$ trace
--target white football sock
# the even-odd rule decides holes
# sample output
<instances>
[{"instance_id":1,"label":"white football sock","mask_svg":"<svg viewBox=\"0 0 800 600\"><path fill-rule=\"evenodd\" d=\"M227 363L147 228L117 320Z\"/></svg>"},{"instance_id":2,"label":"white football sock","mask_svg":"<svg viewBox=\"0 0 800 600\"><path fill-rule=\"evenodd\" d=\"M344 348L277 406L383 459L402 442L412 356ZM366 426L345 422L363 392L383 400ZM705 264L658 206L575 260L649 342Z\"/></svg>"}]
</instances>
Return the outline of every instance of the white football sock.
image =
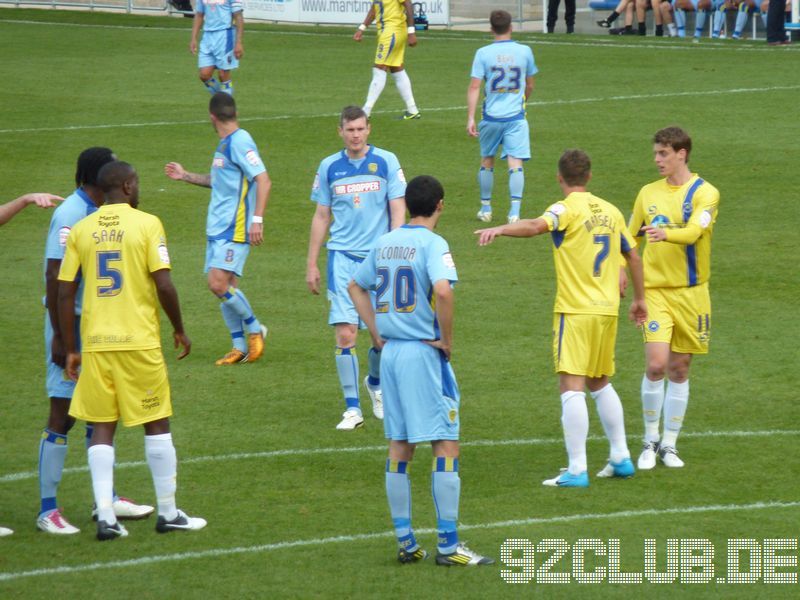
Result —
<instances>
[{"instance_id":1,"label":"white football sock","mask_svg":"<svg viewBox=\"0 0 800 600\"><path fill-rule=\"evenodd\" d=\"M661 445L669 447L676 447L676 441L682 425L688 402L689 394L689 380L682 383L677 383L672 381L668 381L664 403L664 430Z\"/></svg>"},{"instance_id":2,"label":"white football sock","mask_svg":"<svg viewBox=\"0 0 800 600\"><path fill-rule=\"evenodd\" d=\"M87 452L89 469L91 474L93 493L98 512L98 519L112 525L117 521L113 508L113 473L115 457L114 446L99 444L89 447Z\"/></svg>"},{"instance_id":3,"label":"white football sock","mask_svg":"<svg viewBox=\"0 0 800 600\"><path fill-rule=\"evenodd\" d=\"M145 436L145 452L148 465L151 471L157 498L158 514L164 517L168 522L178 517L175 497L176 489L177 464L176 453L170 433L157 435Z\"/></svg>"},{"instance_id":4,"label":"white football sock","mask_svg":"<svg viewBox=\"0 0 800 600\"><path fill-rule=\"evenodd\" d=\"M385 86L387 76L386 71L373 67L373 75L368 90L367 98L363 109L369 117L373 108L381 94Z\"/></svg>"},{"instance_id":5,"label":"white football sock","mask_svg":"<svg viewBox=\"0 0 800 600\"><path fill-rule=\"evenodd\" d=\"M413 95L410 79L405 70L392 73L397 89L401 97L406 104L407 110L410 114L416 114L418 111Z\"/></svg>"},{"instance_id":6,"label":"white football sock","mask_svg":"<svg viewBox=\"0 0 800 600\"><path fill-rule=\"evenodd\" d=\"M568 391L561 394L562 408L562 421L565 443L569 459L568 471L575 476L587 470L586 445L586 439L588 435L589 424L588 413L584 392Z\"/></svg>"},{"instance_id":7,"label":"white football sock","mask_svg":"<svg viewBox=\"0 0 800 600\"><path fill-rule=\"evenodd\" d=\"M645 441L652 442L659 442L659 425L660 417L664 400L664 380L650 381L645 374L642 380L641 389L641 393L645 431Z\"/></svg>"},{"instance_id":8,"label":"white football sock","mask_svg":"<svg viewBox=\"0 0 800 600\"><path fill-rule=\"evenodd\" d=\"M620 398L610 383L596 392L591 392L591 396L595 401L598 415L610 444L610 460L616 464L631 456L627 446L622 404Z\"/></svg>"}]
</instances>

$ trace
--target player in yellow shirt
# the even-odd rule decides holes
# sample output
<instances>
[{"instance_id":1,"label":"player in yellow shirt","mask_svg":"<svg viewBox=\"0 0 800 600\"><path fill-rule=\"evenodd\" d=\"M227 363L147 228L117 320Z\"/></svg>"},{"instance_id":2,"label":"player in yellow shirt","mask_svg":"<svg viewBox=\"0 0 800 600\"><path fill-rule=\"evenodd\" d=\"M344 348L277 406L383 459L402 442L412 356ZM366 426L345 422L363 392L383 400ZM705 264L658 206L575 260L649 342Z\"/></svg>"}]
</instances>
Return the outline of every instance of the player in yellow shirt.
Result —
<instances>
[{"instance_id":1,"label":"player in yellow shirt","mask_svg":"<svg viewBox=\"0 0 800 600\"><path fill-rule=\"evenodd\" d=\"M682 467L685 463L677 456L676 443L685 415L689 393L689 372L692 355L707 354L710 336L711 313L709 291L711 240L719 202L719 190L689 170L688 161L692 146L691 137L679 127L668 127L654 134L654 159L660 173L664 178L644 186L638 194L629 224L630 233L648 241L643 253L646 298L650 312L644 333L646 365L641 391L645 427L644 448L637 462L640 469L654 469L657 454L666 467ZM662 407L664 416L663 437L658 436ZM669 378L665 393L664 377Z\"/></svg>"},{"instance_id":2,"label":"player in yellow shirt","mask_svg":"<svg viewBox=\"0 0 800 600\"><path fill-rule=\"evenodd\" d=\"M387 71L392 73L397 89L406 105L406 111L400 118L404 120L420 119L420 114L414 99L410 80L404 68L404 57L406 45L413 47L417 42L415 31L413 9L411 0L374 0L364 20L355 33L353 39L359 43L362 39L363 33L373 20L377 22L378 30L378 37L372 77L363 109L369 117L386 84Z\"/></svg>"},{"instance_id":3,"label":"player in yellow shirt","mask_svg":"<svg viewBox=\"0 0 800 600\"><path fill-rule=\"evenodd\" d=\"M206 520L187 516L175 506L176 458L168 418L172 413L168 377L161 350L158 302L163 307L173 327L175 347L183 347L179 359L189 354L191 342L184 332L177 293L170 277L170 261L163 228L159 218L138 210L138 176L132 166L125 162L115 161L106 164L98 173L97 181L105 196L105 203L95 212L75 224L68 237L66 250L59 274L59 315L66 354L66 372L77 384L69 412L70 416L95 423L88 450L88 461L98 513L97 538L102 541L127 536L127 531L117 520L113 508L114 433L119 419L127 426L143 424L145 432L145 453L154 481L159 514L155 530L162 532L199 529L205 526ZM74 330L74 306L80 277L84 280L83 309L80 327L82 354L78 354Z\"/></svg>"},{"instance_id":4,"label":"player in yellow shirt","mask_svg":"<svg viewBox=\"0 0 800 600\"><path fill-rule=\"evenodd\" d=\"M623 216L616 207L586 191L586 186L591 176L591 164L588 155L581 150L567 150L558 161L558 181L565 198L549 207L539 218L521 220L515 223L477 231L480 245L488 245L498 236L531 237L550 232L552 236L557 282L553 327L553 354L555 369L559 376L562 407L562 422L569 461L568 469L556 477L544 481L543 485L563 487L585 487L589 485L586 450L589 422L584 390L588 386L610 445L609 463L598 473L598 477L631 477L635 472L626 441L622 404L608 378L614 374L614 355L620 295L619 276L623 255L630 269L635 294L629 317L641 326L647 318L641 260L636 251L636 243L627 231Z\"/></svg>"}]
</instances>

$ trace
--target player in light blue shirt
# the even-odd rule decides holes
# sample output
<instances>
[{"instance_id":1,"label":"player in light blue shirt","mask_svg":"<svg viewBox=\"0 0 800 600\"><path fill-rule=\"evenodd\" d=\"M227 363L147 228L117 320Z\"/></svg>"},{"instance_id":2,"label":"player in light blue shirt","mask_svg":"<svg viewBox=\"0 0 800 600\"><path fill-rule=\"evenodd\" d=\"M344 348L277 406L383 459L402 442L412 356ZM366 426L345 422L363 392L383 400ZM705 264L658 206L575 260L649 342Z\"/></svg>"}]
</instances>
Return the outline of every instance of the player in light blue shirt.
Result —
<instances>
[{"instance_id":1,"label":"player in light blue shirt","mask_svg":"<svg viewBox=\"0 0 800 600\"><path fill-rule=\"evenodd\" d=\"M531 48L512 40L511 14L503 10L494 10L490 16L491 28L495 38L494 43L479 49L475 54L467 96L468 110L467 132L470 136L480 138L481 164L478 175L481 203L477 218L485 223L492 220L492 192L493 188L495 155L502 144L502 158L507 159L509 171L510 209L507 216L508 223L519 221L524 188L523 162L530 159L530 147L529 128L525 115L525 104L533 89L534 75L538 72ZM482 84L484 88L484 101L481 122L476 126L475 115Z\"/></svg>"},{"instance_id":2,"label":"player in light blue shirt","mask_svg":"<svg viewBox=\"0 0 800 600\"><path fill-rule=\"evenodd\" d=\"M67 238L73 226L88 215L94 213L104 200L103 191L97 186L97 174L102 166L116 159L112 151L104 146L85 149L78 157L76 173L76 190L53 212L47 237L44 261L44 273L46 292L44 301L46 309L45 319L46 386L50 404L47 426L42 433L39 448L40 511L37 520L39 530L58 535L78 534L79 529L70 524L62 514L56 498L67 452L68 433L75 421L68 414L75 384L65 373L65 351L60 328L57 307L59 270L65 253ZM115 495L113 507L118 518L145 518L155 510L152 506L134 504L129 500ZM83 285L81 280L76 297L75 314L80 316ZM92 432L92 424L86 424L87 444ZM80 318L75 318L76 336L80 326Z\"/></svg>"},{"instance_id":3,"label":"player in light blue shirt","mask_svg":"<svg viewBox=\"0 0 800 600\"><path fill-rule=\"evenodd\" d=\"M360 320L347 292L347 286L358 266L381 235L403 224L405 216L405 179L396 155L367 144L370 128L366 114L359 106L348 106L342 110L338 132L344 142L344 149L324 159L319 166L310 196L317 206L312 220L307 262L306 283L313 294L319 294L321 277L317 262L329 228L331 237L328 241L327 284L330 307L328 324L334 326L336 339L335 362L346 406L342 421L336 427L340 430L352 430L363 425L364 421L360 405L358 388L359 370L355 347ZM369 373L364 383L372 402L373 414L380 419L383 415L380 385L380 353L376 348L369 348Z\"/></svg>"},{"instance_id":4,"label":"player in light blue shirt","mask_svg":"<svg viewBox=\"0 0 800 600\"><path fill-rule=\"evenodd\" d=\"M444 189L432 176L419 176L409 182L405 198L411 218L410 223L380 237L355 273L348 289L359 315L368 327L375 347L382 348L381 363L385 434L390 443L384 482L399 548L398 559L401 563L417 562L428 556L416 541L411 524L411 497L408 471L417 443L431 442L433 453L432 493L437 513L438 548L436 563L442 565L492 565L492 560L475 553L458 541L457 524L461 482L458 473L460 394L450 362L454 300L452 286L459 279L447 241L433 232L444 208ZM370 289L375 292L374 307Z\"/></svg>"},{"instance_id":5,"label":"player in light blue shirt","mask_svg":"<svg viewBox=\"0 0 800 600\"><path fill-rule=\"evenodd\" d=\"M213 157L210 175L187 172L180 163L172 162L166 165L165 172L168 177L211 189L206 228L207 242L205 270L210 291L220 300L223 318L231 335L233 348L214 364L220 366L257 361L263 353L267 328L260 323L242 290L237 287L238 280L242 275L251 245L260 245L263 240L263 218L271 187L271 181L257 148L250 134L239 127L234 98L227 94L220 92L213 95L209 105L210 119L220 139Z\"/></svg>"},{"instance_id":6,"label":"player in light blue shirt","mask_svg":"<svg viewBox=\"0 0 800 600\"><path fill-rule=\"evenodd\" d=\"M244 52L242 40L243 36L243 6L241 0L197 0L190 42L190 51L198 56L199 77L211 94L221 91L233 95L233 89L230 70L238 68L238 62ZM198 36L202 27L203 33L198 52ZM213 77L214 70L218 71L219 81Z\"/></svg>"}]
</instances>

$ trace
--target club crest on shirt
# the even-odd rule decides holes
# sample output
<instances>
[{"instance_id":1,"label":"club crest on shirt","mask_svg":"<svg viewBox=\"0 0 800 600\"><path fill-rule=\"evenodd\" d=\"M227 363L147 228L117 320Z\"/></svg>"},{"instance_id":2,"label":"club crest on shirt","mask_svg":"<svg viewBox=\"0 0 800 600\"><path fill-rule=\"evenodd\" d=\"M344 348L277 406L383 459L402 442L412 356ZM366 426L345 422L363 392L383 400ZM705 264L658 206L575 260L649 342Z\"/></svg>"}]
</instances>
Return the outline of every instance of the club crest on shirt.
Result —
<instances>
[{"instance_id":1,"label":"club crest on shirt","mask_svg":"<svg viewBox=\"0 0 800 600\"><path fill-rule=\"evenodd\" d=\"M660 327L660 325L658 321L653 320L649 322L648 321L647 327L648 331L652 333L654 333L658 331Z\"/></svg>"},{"instance_id":2,"label":"club crest on shirt","mask_svg":"<svg viewBox=\"0 0 800 600\"><path fill-rule=\"evenodd\" d=\"M368 165L368 169L370 173L376 173L378 169L378 165L375 163L369 163Z\"/></svg>"},{"instance_id":3,"label":"club crest on shirt","mask_svg":"<svg viewBox=\"0 0 800 600\"><path fill-rule=\"evenodd\" d=\"M458 411L455 409L450 409L448 412L448 416L451 423L455 423L458 415Z\"/></svg>"}]
</instances>

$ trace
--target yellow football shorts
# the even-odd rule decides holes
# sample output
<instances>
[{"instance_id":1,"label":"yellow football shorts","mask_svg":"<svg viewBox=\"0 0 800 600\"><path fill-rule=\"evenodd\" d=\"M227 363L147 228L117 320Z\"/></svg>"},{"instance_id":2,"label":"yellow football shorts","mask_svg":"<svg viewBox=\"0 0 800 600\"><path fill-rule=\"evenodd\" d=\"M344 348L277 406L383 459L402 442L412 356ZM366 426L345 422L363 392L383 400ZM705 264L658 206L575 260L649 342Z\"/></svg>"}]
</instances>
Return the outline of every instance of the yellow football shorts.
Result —
<instances>
[{"instance_id":1,"label":"yellow football shorts","mask_svg":"<svg viewBox=\"0 0 800 600\"><path fill-rule=\"evenodd\" d=\"M681 288L647 288L645 296L648 309L648 320L643 329L645 342L668 342L672 351L680 353L697 354L707 354L710 338L711 309L708 282L697 286Z\"/></svg>"},{"instance_id":2,"label":"yellow football shorts","mask_svg":"<svg viewBox=\"0 0 800 600\"><path fill-rule=\"evenodd\" d=\"M69 414L74 417L89 422L112 422L121 420L125 426L135 426L171 416L172 410L167 370L160 347L146 350L94 352L83 352L81 371L71 404Z\"/></svg>"},{"instance_id":3,"label":"yellow football shorts","mask_svg":"<svg viewBox=\"0 0 800 600\"><path fill-rule=\"evenodd\" d=\"M377 45L374 63L376 65L384 65L392 67L398 67L403 66L408 34L405 29L394 29L386 28L378 34Z\"/></svg>"},{"instance_id":4,"label":"yellow football shorts","mask_svg":"<svg viewBox=\"0 0 800 600\"><path fill-rule=\"evenodd\" d=\"M555 313L553 324L553 355L555 372L596 378L613 375L615 371L615 347L618 317L610 315L574 314Z\"/></svg>"}]
</instances>

